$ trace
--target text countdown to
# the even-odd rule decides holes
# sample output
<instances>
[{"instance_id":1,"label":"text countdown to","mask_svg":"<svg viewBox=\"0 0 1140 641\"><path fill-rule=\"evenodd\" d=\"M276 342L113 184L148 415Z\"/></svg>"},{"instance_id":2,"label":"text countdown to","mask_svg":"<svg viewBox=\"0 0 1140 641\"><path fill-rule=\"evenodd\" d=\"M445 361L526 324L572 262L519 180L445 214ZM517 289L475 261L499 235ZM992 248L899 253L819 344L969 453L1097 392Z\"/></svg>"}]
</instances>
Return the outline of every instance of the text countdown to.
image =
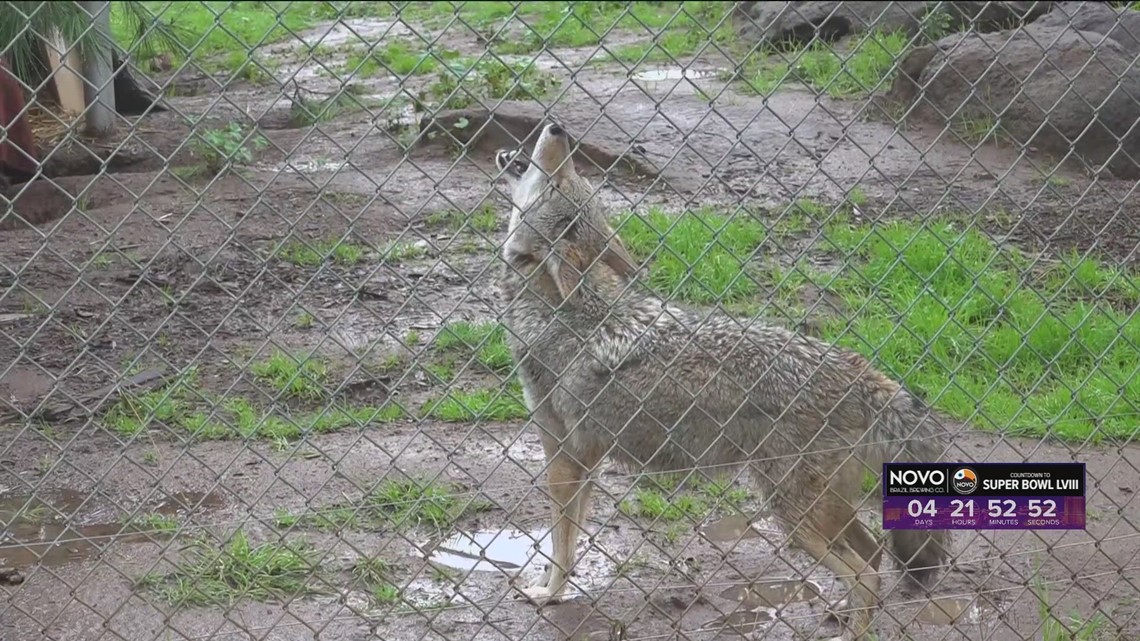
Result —
<instances>
[{"instance_id":1,"label":"text countdown to","mask_svg":"<svg viewBox=\"0 0 1140 641\"><path fill-rule=\"evenodd\" d=\"M1085 529L1085 463L885 463L882 481L884 497L883 529Z\"/></svg>"}]
</instances>

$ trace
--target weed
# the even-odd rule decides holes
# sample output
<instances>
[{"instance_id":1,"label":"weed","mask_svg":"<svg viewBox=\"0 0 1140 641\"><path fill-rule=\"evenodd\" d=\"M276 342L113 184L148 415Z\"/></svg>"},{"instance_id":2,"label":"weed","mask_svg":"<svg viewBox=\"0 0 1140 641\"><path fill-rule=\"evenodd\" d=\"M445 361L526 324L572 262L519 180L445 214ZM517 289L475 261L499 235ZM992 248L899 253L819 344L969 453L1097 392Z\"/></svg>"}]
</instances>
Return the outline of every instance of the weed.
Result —
<instances>
[{"instance_id":1,"label":"weed","mask_svg":"<svg viewBox=\"0 0 1140 641\"><path fill-rule=\"evenodd\" d=\"M295 127L303 127L329 121L342 114L354 112L374 106L378 106L376 102L365 101L348 91L341 91L320 99L304 96L294 97L290 110L290 126Z\"/></svg>"},{"instance_id":2,"label":"weed","mask_svg":"<svg viewBox=\"0 0 1140 641\"><path fill-rule=\"evenodd\" d=\"M406 334L404 342L405 346L410 347L414 347L420 345L422 341L422 338L419 332L415 330L411 330Z\"/></svg>"},{"instance_id":3,"label":"weed","mask_svg":"<svg viewBox=\"0 0 1140 641\"><path fill-rule=\"evenodd\" d=\"M205 171L212 175L217 175L238 166L250 164L253 160L253 149L259 149L268 145L267 140L260 135L249 136L238 122L232 122L226 126L201 133L195 131L192 147L201 158Z\"/></svg>"},{"instance_id":4,"label":"weed","mask_svg":"<svg viewBox=\"0 0 1140 641\"><path fill-rule=\"evenodd\" d=\"M390 73L399 76L420 75L435 72L438 68L441 60L445 63L456 60L459 56L458 52L450 50L435 51L430 50L423 54L423 43L413 45L403 40L392 40L381 46L377 47L370 51L353 50L347 57L345 64L346 75L353 77L370 77L384 73Z\"/></svg>"},{"instance_id":5,"label":"weed","mask_svg":"<svg viewBox=\"0 0 1140 641\"><path fill-rule=\"evenodd\" d=\"M470 323L465 321L447 323L432 342L432 348L438 352L445 353L449 352L475 356L476 360L490 371L505 374L513 368L513 359L506 341L506 333L503 325L493 322Z\"/></svg>"},{"instance_id":6,"label":"weed","mask_svg":"<svg viewBox=\"0 0 1140 641\"><path fill-rule=\"evenodd\" d=\"M758 54L745 61L746 90L763 95L770 94L788 79L794 79L819 92L825 92L833 97L843 97L876 91L888 82L895 68L895 64L909 46L911 40L904 31L884 32L876 30L866 34L847 52L836 51L833 44L817 41L792 55L791 60L774 60L765 55Z\"/></svg>"},{"instance_id":7,"label":"weed","mask_svg":"<svg viewBox=\"0 0 1140 641\"><path fill-rule=\"evenodd\" d=\"M306 549L281 543L265 543L252 545L243 530L237 530L225 545L220 547L203 541L195 541L185 549L185 558L172 573L165 575L146 575L141 584L156 593L161 598L175 605L212 605L231 606L243 597L263 601L276 598L287 600L298 595L311 592L306 585L306 580L314 570Z\"/></svg>"},{"instance_id":8,"label":"weed","mask_svg":"<svg viewBox=\"0 0 1140 641\"><path fill-rule=\"evenodd\" d=\"M299 314L294 322L294 326L299 329L308 329L312 328L315 322L314 316L310 312L304 311Z\"/></svg>"},{"instance_id":9,"label":"weed","mask_svg":"<svg viewBox=\"0 0 1140 641\"><path fill-rule=\"evenodd\" d=\"M488 234L495 232L499 226L499 217L493 206L488 203L476 211L470 214L457 210L446 210L429 215L425 221L430 225L447 227L457 232L468 226L481 233Z\"/></svg>"},{"instance_id":10,"label":"weed","mask_svg":"<svg viewBox=\"0 0 1140 641\"><path fill-rule=\"evenodd\" d=\"M163 388L139 394L126 393L108 410L103 419L103 425L126 439L143 431L153 420L168 425L177 425L186 414L188 404L196 395L196 370L190 369Z\"/></svg>"},{"instance_id":11,"label":"weed","mask_svg":"<svg viewBox=\"0 0 1140 641\"><path fill-rule=\"evenodd\" d=\"M352 575L355 579L368 586L379 585L385 583L391 574L391 567L385 560L379 557L362 557L353 564L352 571Z\"/></svg>"},{"instance_id":12,"label":"weed","mask_svg":"<svg viewBox=\"0 0 1140 641\"><path fill-rule=\"evenodd\" d=\"M438 530L447 530L467 514L488 509L488 505L480 500L465 498L461 488L451 485L413 479L403 480L385 479L368 498L365 505L380 520L398 529L425 526Z\"/></svg>"},{"instance_id":13,"label":"weed","mask_svg":"<svg viewBox=\"0 0 1140 641\"><path fill-rule=\"evenodd\" d=\"M408 260L424 257L427 253L427 248L418 243L406 242L401 242L397 241L389 244L380 253L381 261L387 263L399 263Z\"/></svg>"},{"instance_id":14,"label":"weed","mask_svg":"<svg viewBox=\"0 0 1140 641\"><path fill-rule=\"evenodd\" d=\"M288 398L297 398L309 400L316 400L325 397L324 384L328 381L329 371L326 365L316 358L310 357L299 359L279 351L275 351L272 355L264 361L252 364L251 370L256 379L272 388Z\"/></svg>"},{"instance_id":15,"label":"weed","mask_svg":"<svg viewBox=\"0 0 1140 641\"><path fill-rule=\"evenodd\" d=\"M372 587L372 596L374 601L379 604L391 604L399 602L400 598L400 591L398 587L390 584L383 584Z\"/></svg>"},{"instance_id":16,"label":"weed","mask_svg":"<svg viewBox=\"0 0 1140 641\"><path fill-rule=\"evenodd\" d=\"M664 294L695 303L732 302L754 294L757 289L756 281L745 272L745 266L751 255L765 239L764 226L746 214L731 218L708 209L686 211L675 217L653 208L644 216L631 214L618 218L617 231L638 261L653 257L649 272L648 284Z\"/></svg>"},{"instance_id":17,"label":"weed","mask_svg":"<svg viewBox=\"0 0 1140 641\"><path fill-rule=\"evenodd\" d=\"M306 267L317 266L330 259L335 263L344 266L351 266L362 262L367 252L367 247L339 239L328 239L305 242L295 241L282 245L275 254L281 259L298 266Z\"/></svg>"},{"instance_id":18,"label":"weed","mask_svg":"<svg viewBox=\"0 0 1140 641\"><path fill-rule=\"evenodd\" d=\"M158 458L158 453L154 450L149 450L143 453L143 462L148 465L153 466L157 466L159 461Z\"/></svg>"},{"instance_id":19,"label":"weed","mask_svg":"<svg viewBox=\"0 0 1140 641\"><path fill-rule=\"evenodd\" d=\"M953 117L950 122L948 128L951 134L965 142L979 145L991 140L996 144L1004 138L1000 123L987 109L981 109L964 110Z\"/></svg>"},{"instance_id":20,"label":"weed","mask_svg":"<svg viewBox=\"0 0 1140 641\"><path fill-rule=\"evenodd\" d=\"M474 391L453 390L441 398L426 401L421 410L422 416L448 422L470 422L478 420L505 421L523 419L528 415L528 411L516 394L502 389L482 389Z\"/></svg>"},{"instance_id":21,"label":"weed","mask_svg":"<svg viewBox=\"0 0 1140 641\"><path fill-rule=\"evenodd\" d=\"M750 496L748 491L723 480L693 483L692 489L685 489L681 486L679 477L658 476L645 478L644 483L650 487L636 487L632 498L621 501L618 510L630 517L671 522L684 520L697 522L709 515L717 503L737 510Z\"/></svg>"},{"instance_id":22,"label":"weed","mask_svg":"<svg viewBox=\"0 0 1140 641\"><path fill-rule=\"evenodd\" d=\"M1038 611L1041 622L1041 641L1097 641L1103 638L1101 630L1109 625L1109 621L1099 610L1091 618L1086 618L1075 612L1063 620L1055 614L1050 603L1050 593L1047 586L1041 577L1038 569L1033 578L1034 592L1038 599Z\"/></svg>"},{"instance_id":23,"label":"weed","mask_svg":"<svg viewBox=\"0 0 1140 641\"><path fill-rule=\"evenodd\" d=\"M540 70L532 64L520 63L508 64L496 58L484 58L475 62L457 61L450 63L436 75L435 80L419 95L419 101L423 104L433 105L434 110L459 109L478 103L486 104L495 100L533 100L560 86L561 81L552 74Z\"/></svg>"},{"instance_id":24,"label":"weed","mask_svg":"<svg viewBox=\"0 0 1140 641\"><path fill-rule=\"evenodd\" d=\"M921 22L920 29L924 39L929 42L936 42L953 30L953 18L949 12L941 8L924 14Z\"/></svg>"},{"instance_id":25,"label":"weed","mask_svg":"<svg viewBox=\"0 0 1140 641\"><path fill-rule=\"evenodd\" d=\"M145 532L150 532L169 535L177 531L179 524L177 519L170 516L157 513L150 513L124 518L125 524L134 529Z\"/></svg>"}]
</instances>

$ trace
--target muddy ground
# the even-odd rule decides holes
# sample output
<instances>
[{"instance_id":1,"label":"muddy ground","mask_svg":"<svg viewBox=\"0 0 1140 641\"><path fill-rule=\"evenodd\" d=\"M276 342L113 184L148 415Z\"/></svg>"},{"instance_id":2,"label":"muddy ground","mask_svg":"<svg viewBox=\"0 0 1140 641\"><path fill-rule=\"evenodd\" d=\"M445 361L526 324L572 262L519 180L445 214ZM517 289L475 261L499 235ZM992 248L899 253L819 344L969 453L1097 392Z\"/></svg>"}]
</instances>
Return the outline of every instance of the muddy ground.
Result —
<instances>
[{"instance_id":1,"label":"muddy ground","mask_svg":"<svg viewBox=\"0 0 1140 641\"><path fill-rule=\"evenodd\" d=\"M678 539L621 516L615 508L634 480L616 471L607 475L591 523L595 540L577 579L586 591L566 604L539 610L513 598L506 575L521 565L526 579L540 572L541 558L528 566L525 535L545 528L541 446L523 421L464 424L409 420L309 437L286 445L263 441L193 441L162 427L126 440L72 407L128 373L164 366L169 373L195 364L203 390L220 395L259 393L246 364L263 357L269 346L316 354L334 364L339 396L351 402L382 403L398 385L380 365L409 331L431 335L447 321L494 318L492 244L502 227L488 237L431 223L433 213L503 205L492 193L490 151L503 140L485 137L464 156L438 137L405 154L382 120L351 112L314 127L288 127L289 93L237 82L220 90L168 99L171 111L140 118L103 175L58 176L57 186L34 185L17 200L16 212L39 223L0 231L2 393L11 405L36 420L8 419L0 452L0 511L6 515L0 639L27 639L609 639L816 638L839 632L825 605L840 598L833 578L796 552L780 551L784 536L758 520L753 535L735 544L724 521L690 525ZM916 122L901 131L865 100L834 101L790 86L765 99L742 93L717 75L731 63L708 57L694 64L708 73L684 79L666 67L636 80L617 64L590 65L572 79L555 61L577 66L594 48L546 53L543 64L565 78L551 112L600 159L630 154L635 171L615 171L606 182L606 197L618 205L742 203L760 214L802 197L838 204L856 186L869 197L858 213L866 219L979 210L975 222L993 235L1046 255L1073 248L1093 250L1123 264L1136 264L1140 213L1128 195L1132 185L1063 168L1064 182L1040 179L1050 160L991 143L974 150ZM1106 638L1139 638L1140 447L1084 446L1000 438L961 425L954 440L964 461L1079 460L1088 462L1090 523L1086 532L956 533L957 562L933 593L946 615L925 598L891 590L879 626L882 639L1040 639L1038 601L1030 585L1036 563L1063 615L1104 613ZM134 586L140 577L178 562L186 537L203 532L223 536L240 526L256 541L275 540L279 510L319 511L366 494L381 478L399 472L449 479L492 506L465 518L446 537L474 535L509 572L434 547L434 534L354 527L338 532L296 528L284 536L307 539L319 552L318 593L281 602L242 600L232 607L173 608ZM180 181L154 154L186 167L195 161L182 145L188 130L178 113L222 124L249 114L270 143L242 173ZM420 243L427 255L395 264L369 259L351 266L299 266L269 257L274 245L290 237L320 239L347 235L376 248L394 239ZM404 592L398 606L377 604L351 578L348 568L361 555L388 559ZM183 526L175 537L120 533L119 515L137 511L176 515ZM17 528L11 517L33 494L61 517ZM279 79L326 91L329 79L288 61L277 70ZM416 403L429 395L431 385L418 378L401 389ZM397 89L393 79L358 79L378 96ZM529 122L535 105L504 106L515 122ZM733 614L743 583L765 583ZM76 212L58 190L76 192L90 184ZM298 51L277 44L265 53L289 61ZM790 248L768 247L769 253L796 262ZM807 588L786 579L802 571L812 579ZM362 20L357 33L388 27ZM423 557L455 571L431 572ZM305 34L319 41L328 27Z\"/></svg>"}]
</instances>

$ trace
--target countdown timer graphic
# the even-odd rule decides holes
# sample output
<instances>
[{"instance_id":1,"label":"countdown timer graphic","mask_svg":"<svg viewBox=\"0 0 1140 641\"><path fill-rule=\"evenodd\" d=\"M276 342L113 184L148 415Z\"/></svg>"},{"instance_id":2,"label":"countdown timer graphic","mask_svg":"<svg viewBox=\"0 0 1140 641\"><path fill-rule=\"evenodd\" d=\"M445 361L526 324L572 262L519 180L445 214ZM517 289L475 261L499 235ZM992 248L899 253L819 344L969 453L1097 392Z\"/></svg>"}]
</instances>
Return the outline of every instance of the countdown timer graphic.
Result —
<instances>
[{"instance_id":1,"label":"countdown timer graphic","mask_svg":"<svg viewBox=\"0 0 1140 641\"><path fill-rule=\"evenodd\" d=\"M885 463L883 473L883 529L1084 529L1086 524L1085 497L1085 463Z\"/></svg>"}]
</instances>

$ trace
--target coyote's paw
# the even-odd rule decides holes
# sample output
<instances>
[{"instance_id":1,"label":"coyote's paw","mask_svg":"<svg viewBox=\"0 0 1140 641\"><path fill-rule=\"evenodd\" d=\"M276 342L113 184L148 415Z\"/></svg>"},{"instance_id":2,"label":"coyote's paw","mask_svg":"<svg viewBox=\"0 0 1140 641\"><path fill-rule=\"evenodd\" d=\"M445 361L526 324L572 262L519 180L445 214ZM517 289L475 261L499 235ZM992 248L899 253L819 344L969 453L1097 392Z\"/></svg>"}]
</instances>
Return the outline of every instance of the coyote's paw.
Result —
<instances>
[{"instance_id":1,"label":"coyote's paw","mask_svg":"<svg viewBox=\"0 0 1140 641\"><path fill-rule=\"evenodd\" d=\"M523 596L532 604L540 606L558 603L562 601L564 597L562 591L556 592L546 585L541 584L519 589Z\"/></svg>"}]
</instances>

